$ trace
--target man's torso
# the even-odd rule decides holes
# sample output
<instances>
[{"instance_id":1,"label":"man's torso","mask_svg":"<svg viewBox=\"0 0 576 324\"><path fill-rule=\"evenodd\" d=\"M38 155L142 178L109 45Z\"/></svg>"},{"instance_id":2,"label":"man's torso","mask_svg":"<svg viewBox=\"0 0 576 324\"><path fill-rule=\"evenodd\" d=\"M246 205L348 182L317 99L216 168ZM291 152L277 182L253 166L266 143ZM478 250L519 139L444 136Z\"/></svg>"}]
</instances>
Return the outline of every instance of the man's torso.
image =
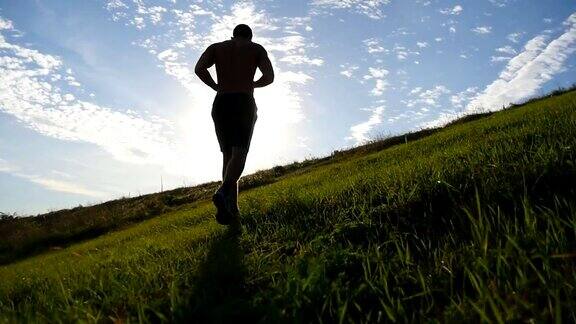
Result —
<instances>
[{"instance_id":1,"label":"man's torso","mask_svg":"<svg viewBox=\"0 0 576 324\"><path fill-rule=\"evenodd\" d=\"M214 51L217 76L217 81L219 88L219 93L232 93L236 92L253 93L253 85L255 73L261 53L262 48L259 44L248 41L240 41L228 40L226 41L214 44Z\"/></svg>"}]
</instances>

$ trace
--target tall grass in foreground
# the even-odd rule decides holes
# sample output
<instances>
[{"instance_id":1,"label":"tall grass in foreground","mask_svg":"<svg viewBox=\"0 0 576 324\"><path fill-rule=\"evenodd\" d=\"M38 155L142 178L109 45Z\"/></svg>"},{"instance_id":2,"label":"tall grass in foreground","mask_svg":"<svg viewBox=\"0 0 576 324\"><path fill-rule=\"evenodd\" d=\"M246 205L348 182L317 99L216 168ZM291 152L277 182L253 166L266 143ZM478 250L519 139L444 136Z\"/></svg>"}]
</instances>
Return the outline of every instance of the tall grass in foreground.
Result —
<instances>
[{"instance_id":1,"label":"tall grass in foreground","mask_svg":"<svg viewBox=\"0 0 576 324\"><path fill-rule=\"evenodd\" d=\"M187 321L193 320L220 322L231 320L294 322L465 321L576 321L576 191L576 92L572 92L470 122L454 125L428 137L374 153L343 158L337 162L310 168L271 184L243 192L240 201L246 231L240 236L233 236L213 221L214 208L206 201L196 201L183 208L120 231L108 233L96 239L0 267L0 312L6 321Z\"/></svg>"}]
</instances>

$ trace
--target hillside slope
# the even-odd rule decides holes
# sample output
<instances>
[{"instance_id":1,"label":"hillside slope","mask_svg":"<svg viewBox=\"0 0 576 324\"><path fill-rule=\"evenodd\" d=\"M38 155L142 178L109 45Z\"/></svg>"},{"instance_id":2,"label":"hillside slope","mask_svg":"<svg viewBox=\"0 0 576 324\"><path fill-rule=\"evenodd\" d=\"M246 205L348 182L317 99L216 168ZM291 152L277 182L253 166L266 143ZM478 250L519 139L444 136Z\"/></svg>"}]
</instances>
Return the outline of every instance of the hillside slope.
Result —
<instances>
[{"instance_id":1,"label":"hillside slope","mask_svg":"<svg viewBox=\"0 0 576 324\"><path fill-rule=\"evenodd\" d=\"M232 319L301 322L329 321L362 322L434 319L442 321L576 320L576 277L573 270L576 262L576 92L570 92L494 114L482 119L453 125L427 137L376 152L349 154L328 164L319 164L279 178L275 182L243 191L239 200L245 229L243 235L234 235L214 222L212 205L203 198L131 227L0 267L0 316L7 321L185 321L192 318L217 322Z\"/></svg>"}]
</instances>

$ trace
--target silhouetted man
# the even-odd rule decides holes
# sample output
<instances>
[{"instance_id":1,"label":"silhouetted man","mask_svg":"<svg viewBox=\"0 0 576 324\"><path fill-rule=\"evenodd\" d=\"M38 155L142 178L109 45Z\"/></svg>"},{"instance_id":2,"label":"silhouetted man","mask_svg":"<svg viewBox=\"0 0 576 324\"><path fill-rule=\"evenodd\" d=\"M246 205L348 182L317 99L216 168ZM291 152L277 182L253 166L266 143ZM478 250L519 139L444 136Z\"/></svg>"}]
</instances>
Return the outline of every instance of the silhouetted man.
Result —
<instances>
[{"instance_id":1,"label":"silhouetted man","mask_svg":"<svg viewBox=\"0 0 576 324\"><path fill-rule=\"evenodd\" d=\"M274 78L272 65L263 46L251 41L252 37L252 31L248 25L240 24L233 29L233 37L229 40L210 45L201 56L196 65L195 72L203 82L217 92L212 108L212 117L221 151L223 155L222 184L213 196L213 201L218 210L216 218L220 224L226 224L239 223L239 212L237 203L238 189L238 181L243 171L252 136L253 130L257 117L257 108L253 95L254 88L264 87L272 83ZM215 63L218 83L214 81L208 70ZM259 80L253 81L257 66L263 74Z\"/></svg>"}]
</instances>

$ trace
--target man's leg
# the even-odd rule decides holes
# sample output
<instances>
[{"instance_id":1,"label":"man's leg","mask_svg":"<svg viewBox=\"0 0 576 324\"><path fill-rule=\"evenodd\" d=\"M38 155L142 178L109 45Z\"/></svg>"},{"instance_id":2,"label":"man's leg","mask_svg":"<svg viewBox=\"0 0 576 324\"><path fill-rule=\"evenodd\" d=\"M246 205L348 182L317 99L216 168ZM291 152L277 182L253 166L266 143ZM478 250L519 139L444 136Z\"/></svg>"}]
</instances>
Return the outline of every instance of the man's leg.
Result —
<instances>
[{"instance_id":1,"label":"man's leg","mask_svg":"<svg viewBox=\"0 0 576 324\"><path fill-rule=\"evenodd\" d=\"M232 155L231 148L230 150L229 148L222 152L223 156L222 176L222 178L223 183L225 178L226 172L226 170Z\"/></svg>"},{"instance_id":2,"label":"man's leg","mask_svg":"<svg viewBox=\"0 0 576 324\"><path fill-rule=\"evenodd\" d=\"M231 196L234 206L237 207L238 185L238 181L243 171L245 164L248 151L246 148L236 147L232 147L231 156L226 168L223 183L224 188Z\"/></svg>"},{"instance_id":3,"label":"man's leg","mask_svg":"<svg viewBox=\"0 0 576 324\"><path fill-rule=\"evenodd\" d=\"M226 186L224 181L225 179L226 171L232 157L232 150L229 148L227 148L222 151L223 160L222 173L222 183L221 185L213 196L212 199L217 209L216 220L221 224L226 225L230 225L230 218L232 215L226 210L230 209L226 206L226 196L230 195L229 190Z\"/></svg>"}]
</instances>

